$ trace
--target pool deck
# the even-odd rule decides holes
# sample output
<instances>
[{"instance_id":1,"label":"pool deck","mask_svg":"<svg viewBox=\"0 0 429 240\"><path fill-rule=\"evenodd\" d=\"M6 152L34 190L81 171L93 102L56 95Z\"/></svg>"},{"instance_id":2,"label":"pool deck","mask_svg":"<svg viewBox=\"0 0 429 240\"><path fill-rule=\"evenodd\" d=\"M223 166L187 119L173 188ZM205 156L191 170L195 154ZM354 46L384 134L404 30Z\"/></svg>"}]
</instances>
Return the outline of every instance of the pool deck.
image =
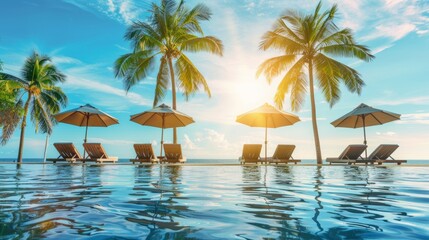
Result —
<instances>
[{"instance_id":1,"label":"pool deck","mask_svg":"<svg viewBox=\"0 0 429 240\"><path fill-rule=\"evenodd\" d=\"M46 162L47 163L39 162L25 162L21 163L11 162L0 162L0 164L11 164L15 165L19 164L24 165L75 165L73 166L79 165L98 166L103 165L126 166L179 166L206 166L210 167L221 166L279 166L292 166L296 167L303 166L334 167L339 166L362 167L397 167L429 167L429 164L409 164L405 163L400 165L394 164L385 164L381 165L375 164L367 164L369 165L361 164L352 165L344 164L310 164L306 163L296 164L258 164L222 163L165 163L161 164L155 163L156 164L148 163L141 163L137 164L127 163L74 163L60 162L56 163Z\"/></svg>"}]
</instances>

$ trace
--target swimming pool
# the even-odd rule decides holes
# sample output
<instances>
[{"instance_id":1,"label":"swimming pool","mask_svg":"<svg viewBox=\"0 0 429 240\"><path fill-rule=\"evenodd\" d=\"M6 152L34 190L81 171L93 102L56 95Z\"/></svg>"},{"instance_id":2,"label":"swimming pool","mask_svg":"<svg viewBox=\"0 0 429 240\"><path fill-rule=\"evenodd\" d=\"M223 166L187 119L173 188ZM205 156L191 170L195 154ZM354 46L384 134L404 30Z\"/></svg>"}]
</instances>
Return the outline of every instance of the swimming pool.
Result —
<instances>
[{"instance_id":1,"label":"swimming pool","mask_svg":"<svg viewBox=\"0 0 429 240\"><path fill-rule=\"evenodd\" d=\"M58 165L24 164L18 170L14 164L0 164L0 239L46 238L51 239L78 239L93 238L100 239L116 237L123 239L317 239L427 239L429 235L429 167L379 167L331 166L327 167L305 166L153 166L138 167L130 165Z\"/></svg>"}]
</instances>

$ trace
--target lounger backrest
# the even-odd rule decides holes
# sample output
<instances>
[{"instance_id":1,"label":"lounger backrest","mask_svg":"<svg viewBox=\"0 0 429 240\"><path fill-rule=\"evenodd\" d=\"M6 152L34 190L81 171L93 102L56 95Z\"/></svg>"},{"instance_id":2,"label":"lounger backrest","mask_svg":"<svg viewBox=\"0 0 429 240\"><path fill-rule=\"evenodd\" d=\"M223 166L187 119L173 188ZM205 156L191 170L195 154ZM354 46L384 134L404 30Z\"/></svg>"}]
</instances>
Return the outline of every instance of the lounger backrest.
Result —
<instances>
[{"instance_id":1,"label":"lounger backrest","mask_svg":"<svg viewBox=\"0 0 429 240\"><path fill-rule=\"evenodd\" d=\"M373 160L385 160L390 157L395 150L400 146L396 144L381 144L372 152L368 158L368 159Z\"/></svg>"},{"instance_id":2,"label":"lounger backrest","mask_svg":"<svg viewBox=\"0 0 429 240\"><path fill-rule=\"evenodd\" d=\"M72 143L54 143L53 145L57 150L62 158L66 159L69 158L82 158L80 154Z\"/></svg>"},{"instance_id":3,"label":"lounger backrest","mask_svg":"<svg viewBox=\"0 0 429 240\"><path fill-rule=\"evenodd\" d=\"M290 159L293 152L295 148L295 145L285 145L279 144L276 149L274 153L272 158L275 159Z\"/></svg>"},{"instance_id":4,"label":"lounger backrest","mask_svg":"<svg viewBox=\"0 0 429 240\"><path fill-rule=\"evenodd\" d=\"M134 148L137 156L137 159L153 159L155 155L154 154L153 149L151 144L134 144Z\"/></svg>"},{"instance_id":5,"label":"lounger backrest","mask_svg":"<svg viewBox=\"0 0 429 240\"><path fill-rule=\"evenodd\" d=\"M340 154L339 159L343 159L354 160L359 159L367 147L366 145L362 144L354 144L356 145L351 145L347 146L345 150Z\"/></svg>"},{"instance_id":6,"label":"lounger backrest","mask_svg":"<svg viewBox=\"0 0 429 240\"><path fill-rule=\"evenodd\" d=\"M242 159L248 160L251 159L259 159L261 150L262 149L262 145L260 144L244 144L243 146Z\"/></svg>"},{"instance_id":7,"label":"lounger backrest","mask_svg":"<svg viewBox=\"0 0 429 240\"><path fill-rule=\"evenodd\" d=\"M164 148L165 156L167 159L180 159L182 158L182 154L181 145L179 144L164 144Z\"/></svg>"},{"instance_id":8,"label":"lounger backrest","mask_svg":"<svg viewBox=\"0 0 429 240\"><path fill-rule=\"evenodd\" d=\"M103 147L101 144L102 143L84 143L83 145L85 150L87 153L89 158L93 159L108 158L108 156Z\"/></svg>"}]
</instances>

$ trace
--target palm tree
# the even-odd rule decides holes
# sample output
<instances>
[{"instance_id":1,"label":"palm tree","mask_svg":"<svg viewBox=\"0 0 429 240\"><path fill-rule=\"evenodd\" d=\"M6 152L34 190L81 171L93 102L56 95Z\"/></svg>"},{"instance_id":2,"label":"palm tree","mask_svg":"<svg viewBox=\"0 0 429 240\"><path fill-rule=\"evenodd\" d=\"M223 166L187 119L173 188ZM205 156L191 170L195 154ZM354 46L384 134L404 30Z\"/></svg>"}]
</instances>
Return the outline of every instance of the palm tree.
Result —
<instances>
[{"instance_id":1,"label":"palm tree","mask_svg":"<svg viewBox=\"0 0 429 240\"><path fill-rule=\"evenodd\" d=\"M16 105L22 106L21 130L18 154L18 163L22 162L22 156L24 144L24 138L27 116L30 111L30 118L36 128L36 133L40 129L42 132L51 134L55 120L53 115L59 112L61 106L65 107L67 103L67 98L60 87L56 86L57 83L61 83L65 81L65 76L55 66L50 63L50 58L46 56L41 56L35 52L31 56L27 58L22 70L22 76L21 78L5 73L0 73L0 83L1 87L12 94L16 97ZM20 99L26 97L25 102Z\"/></svg>"},{"instance_id":2,"label":"palm tree","mask_svg":"<svg viewBox=\"0 0 429 240\"><path fill-rule=\"evenodd\" d=\"M133 52L124 55L117 59L115 63L115 76L123 79L125 91L129 91L131 87L147 77L154 66L157 65L157 59L160 59L156 81L155 93L153 106L155 106L165 97L168 86L171 82L172 96L172 106L176 111L176 84L182 92L187 100L202 87L209 97L211 96L210 90L205 78L190 59L185 55L185 51L193 53L203 51L222 56L223 50L222 41L212 36L205 36L199 22L210 20L211 13L208 7L203 4L199 4L189 10L185 5L183 0L177 4L175 0L162 0L160 5L152 4L151 16L148 23L139 21L133 23L127 30L124 38L132 42ZM174 143L177 143L177 132L174 128ZM175 77L175 73L177 76L177 84ZM173 60L175 63L173 68Z\"/></svg>"},{"instance_id":3,"label":"palm tree","mask_svg":"<svg viewBox=\"0 0 429 240\"><path fill-rule=\"evenodd\" d=\"M282 55L268 59L258 67L257 77L263 73L269 84L273 78L286 71L279 84L274 99L277 106L282 109L286 93L290 93L291 108L295 111L299 110L303 104L308 86L310 91L312 120L317 159L317 163L322 163L322 159L316 117L316 109L314 91L314 79L318 79L318 85L327 102L332 106L340 99L340 83L344 84L350 92L360 94L364 83L357 71L350 67L329 57L354 57L365 61L369 61L374 58L367 47L356 43L351 30L347 28L340 30L333 21L337 11L337 6L333 5L330 10L321 13L321 2L319 2L313 14L306 15L295 11L289 10L275 22L273 29L265 33L260 44L260 50L276 49L281 51Z\"/></svg>"}]
</instances>

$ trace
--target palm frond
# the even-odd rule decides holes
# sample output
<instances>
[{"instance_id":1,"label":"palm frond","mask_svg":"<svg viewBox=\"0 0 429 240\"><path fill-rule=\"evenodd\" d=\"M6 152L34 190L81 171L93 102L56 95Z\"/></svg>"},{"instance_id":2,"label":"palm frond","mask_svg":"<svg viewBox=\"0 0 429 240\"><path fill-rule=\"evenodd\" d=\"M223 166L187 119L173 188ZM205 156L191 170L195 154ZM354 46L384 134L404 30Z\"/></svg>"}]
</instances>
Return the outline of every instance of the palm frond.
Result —
<instances>
[{"instance_id":1,"label":"palm frond","mask_svg":"<svg viewBox=\"0 0 429 240\"><path fill-rule=\"evenodd\" d=\"M152 26L147 23L138 21L132 24L127 30L124 36L125 39L132 41L133 47L135 49L144 50L151 49L155 47L161 48L163 46L162 37Z\"/></svg>"},{"instance_id":2,"label":"palm frond","mask_svg":"<svg viewBox=\"0 0 429 240\"><path fill-rule=\"evenodd\" d=\"M181 89L187 101L190 96L194 94L198 91L201 85L207 94L211 98L211 93L208 85L204 77L190 60L187 56L182 53L176 62L175 67L176 73L178 77L179 88Z\"/></svg>"},{"instance_id":3,"label":"palm frond","mask_svg":"<svg viewBox=\"0 0 429 240\"><path fill-rule=\"evenodd\" d=\"M263 73L266 79L269 84L271 83L273 78L277 77L280 74L292 64L294 63L297 56L295 55L281 55L283 56L274 57L267 60L262 63L258 68L256 75L258 78Z\"/></svg>"},{"instance_id":4,"label":"palm frond","mask_svg":"<svg viewBox=\"0 0 429 240\"><path fill-rule=\"evenodd\" d=\"M54 118L52 114L50 114L49 108L46 104L40 97L41 96L34 96L34 100L32 101L30 106L31 112L30 117L35 127L35 130L36 134L39 130L43 133L51 134L53 129L54 124L53 123Z\"/></svg>"},{"instance_id":5,"label":"palm frond","mask_svg":"<svg viewBox=\"0 0 429 240\"><path fill-rule=\"evenodd\" d=\"M28 82L22 79L7 73L0 72L0 83L10 85L8 87L12 88L19 87L28 86ZM7 87L8 86L4 85L3 87ZM16 82L15 84L12 82Z\"/></svg>"},{"instance_id":6,"label":"palm frond","mask_svg":"<svg viewBox=\"0 0 429 240\"><path fill-rule=\"evenodd\" d=\"M148 76L149 72L152 68L155 61L155 56L159 53L154 53L149 50L144 51L140 51L133 53L125 54L116 60L114 68L115 70L115 74L117 78L123 78L124 88L127 91L141 80Z\"/></svg>"},{"instance_id":7,"label":"palm frond","mask_svg":"<svg viewBox=\"0 0 429 240\"><path fill-rule=\"evenodd\" d=\"M260 50L277 49L283 51L288 54L302 54L305 48L298 42L297 42L292 39L282 35L275 31L268 31L262 36L262 40L259 45Z\"/></svg>"},{"instance_id":8,"label":"palm frond","mask_svg":"<svg viewBox=\"0 0 429 240\"><path fill-rule=\"evenodd\" d=\"M183 11L181 15L180 20L179 27L185 28L186 29L190 32L196 32L198 33L203 34L203 31L200 25L200 21L206 21L210 19L212 14L210 10L206 5L202 4L197 4L196 6L189 11Z\"/></svg>"},{"instance_id":9,"label":"palm frond","mask_svg":"<svg viewBox=\"0 0 429 240\"><path fill-rule=\"evenodd\" d=\"M222 41L212 36L206 36L204 37L196 37L189 40L183 42L181 46L181 50L186 51L195 52L199 52L203 51L215 54L221 56L222 56L223 52L223 46Z\"/></svg>"},{"instance_id":10,"label":"palm frond","mask_svg":"<svg viewBox=\"0 0 429 240\"><path fill-rule=\"evenodd\" d=\"M349 91L353 93L355 92L359 94L361 93L362 88L365 84L360 75L357 71L350 67L337 61L322 54L318 54L314 59L314 63L317 76L317 79L319 79L319 86L321 87L324 94L325 98L331 107L338 101L340 96L339 83L341 82L345 84Z\"/></svg>"},{"instance_id":11,"label":"palm frond","mask_svg":"<svg viewBox=\"0 0 429 240\"><path fill-rule=\"evenodd\" d=\"M306 90L305 86L307 82L305 76L302 71L306 59L302 58L295 62L295 63L288 71L282 79L278 85L276 93L274 97L274 102L278 108L282 109L286 93L291 92L291 104L292 110L298 110L302 106L305 92ZM293 94L294 98L292 98Z\"/></svg>"},{"instance_id":12,"label":"palm frond","mask_svg":"<svg viewBox=\"0 0 429 240\"><path fill-rule=\"evenodd\" d=\"M367 46L354 44L334 44L336 45L332 45L321 47L320 50L324 53L326 53L334 56L345 57L354 57L368 62L375 58L370 52L369 48Z\"/></svg>"},{"instance_id":13,"label":"palm frond","mask_svg":"<svg viewBox=\"0 0 429 240\"><path fill-rule=\"evenodd\" d=\"M2 88L0 88L0 127L2 132L0 136L0 144L5 145L13 134L16 128L20 122L22 114L22 101L18 100L18 96L17 91L13 92L7 92Z\"/></svg>"},{"instance_id":14,"label":"palm frond","mask_svg":"<svg viewBox=\"0 0 429 240\"><path fill-rule=\"evenodd\" d=\"M155 91L155 95L153 104L154 108L165 96L167 91L168 85L170 79L169 74L169 70L167 62L167 60L165 57L161 58L161 62L157 76Z\"/></svg>"}]
</instances>

